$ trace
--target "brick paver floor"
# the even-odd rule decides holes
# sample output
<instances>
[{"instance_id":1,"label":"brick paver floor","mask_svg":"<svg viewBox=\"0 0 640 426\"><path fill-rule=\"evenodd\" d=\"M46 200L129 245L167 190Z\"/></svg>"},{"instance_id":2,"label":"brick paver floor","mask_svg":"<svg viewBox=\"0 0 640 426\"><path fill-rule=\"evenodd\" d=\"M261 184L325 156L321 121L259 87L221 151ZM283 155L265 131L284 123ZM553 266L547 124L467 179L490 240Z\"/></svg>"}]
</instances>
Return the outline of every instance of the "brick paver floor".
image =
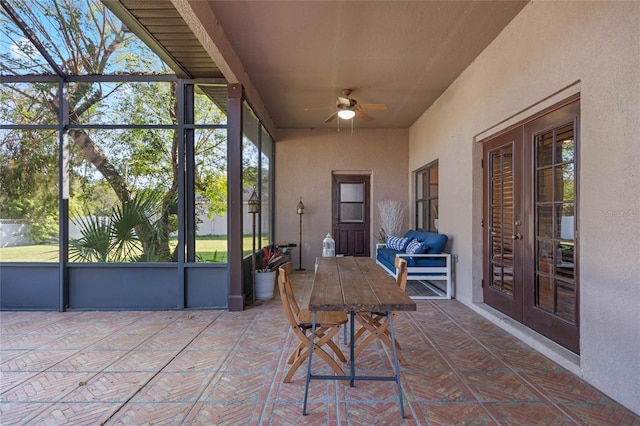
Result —
<instances>
[{"instance_id":1,"label":"brick paver floor","mask_svg":"<svg viewBox=\"0 0 640 426\"><path fill-rule=\"evenodd\" d=\"M0 424L5 425L74 425L152 425L292 424L339 425L403 424L418 425L486 424L513 425L640 425L640 417L456 301L418 301L417 312L399 314L395 323L406 364L400 367L407 419L401 419L394 382L357 382L353 388L331 381L311 381L307 416L302 416L305 368L300 368L289 385L282 383L288 356L297 343L284 318L278 297L239 313L219 310L143 312L0 312ZM371 345L358 360L359 373L389 373L391 369L388 352L379 345ZM299 299L307 297L313 275L309 271L293 273L292 280Z\"/></svg>"}]
</instances>

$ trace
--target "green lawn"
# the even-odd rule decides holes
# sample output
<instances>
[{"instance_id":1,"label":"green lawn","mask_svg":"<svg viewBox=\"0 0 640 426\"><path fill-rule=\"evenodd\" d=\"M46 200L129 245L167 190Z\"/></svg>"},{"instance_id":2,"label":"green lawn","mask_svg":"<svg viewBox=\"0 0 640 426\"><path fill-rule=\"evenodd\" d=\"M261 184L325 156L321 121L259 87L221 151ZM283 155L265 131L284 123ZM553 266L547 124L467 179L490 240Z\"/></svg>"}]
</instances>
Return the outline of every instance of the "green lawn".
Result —
<instances>
[{"instance_id":1,"label":"green lawn","mask_svg":"<svg viewBox=\"0 0 640 426\"><path fill-rule=\"evenodd\" d=\"M0 261L5 262L58 262L59 257L58 254L59 249L58 245L31 245L25 246L0 248Z\"/></svg>"},{"instance_id":2,"label":"green lawn","mask_svg":"<svg viewBox=\"0 0 640 426\"><path fill-rule=\"evenodd\" d=\"M0 248L0 262L58 262L58 245L30 245L25 246ZM227 240L226 236L216 236L214 237L201 237L196 240L196 249L198 262L216 262L227 263ZM244 236L243 240L244 254L250 254L252 247L252 236ZM177 240L174 240L172 246L176 246ZM261 242L256 241L257 248Z\"/></svg>"}]
</instances>

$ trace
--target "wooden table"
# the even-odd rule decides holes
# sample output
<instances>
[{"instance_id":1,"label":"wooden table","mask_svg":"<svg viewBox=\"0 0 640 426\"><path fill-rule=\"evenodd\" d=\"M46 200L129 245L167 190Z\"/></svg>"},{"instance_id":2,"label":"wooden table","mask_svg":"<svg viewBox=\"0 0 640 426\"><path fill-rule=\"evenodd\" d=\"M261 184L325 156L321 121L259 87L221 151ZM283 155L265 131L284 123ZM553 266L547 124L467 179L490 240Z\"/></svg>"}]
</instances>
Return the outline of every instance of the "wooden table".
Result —
<instances>
[{"instance_id":1,"label":"wooden table","mask_svg":"<svg viewBox=\"0 0 640 426\"><path fill-rule=\"evenodd\" d=\"M386 312L391 334L391 340L395 341L392 311L416 311L416 304L396 284L388 274L370 258L360 257L323 257L317 259L317 266L308 306L309 310L314 312L314 323L312 331L311 343L315 337L315 321L317 311L344 311L350 314L350 374L345 376L312 375L311 370L313 351L309 351L309 356L303 410L303 415L305 415L310 380L318 379L335 380L349 380L352 387L355 380L392 381L397 382L401 415L404 419L403 395L400 382L399 367L396 347L393 345L394 376L360 376L356 374L356 364L354 354L355 312Z\"/></svg>"}]
</instances>

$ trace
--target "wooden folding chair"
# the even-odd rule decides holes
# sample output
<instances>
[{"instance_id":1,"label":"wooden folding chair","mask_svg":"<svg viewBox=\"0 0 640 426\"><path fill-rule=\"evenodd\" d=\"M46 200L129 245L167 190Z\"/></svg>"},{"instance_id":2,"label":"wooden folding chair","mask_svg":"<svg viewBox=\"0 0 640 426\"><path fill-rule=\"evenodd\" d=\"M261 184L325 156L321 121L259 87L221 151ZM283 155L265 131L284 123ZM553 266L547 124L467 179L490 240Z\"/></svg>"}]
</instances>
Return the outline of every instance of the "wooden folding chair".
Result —
<instances>
[{"instance_id":1,"label":"wooden folding chair","mask_svg":"<svg viewBox=\"0 0 640 426\"><path fill-rule=\"evenodd\" d=\"M289 383L297 369L308 359L311 334L313 322L313 312L306 309L300 309L295 298L285 264L279 268L278 279L279 290L284 312L290 326L298 339L299 343L289 358L287 363L292 364L284 378L283 383ZM346 358L332 339L338 332L341 326L346 324L348 320L346 312L316 312L316 332L314 342L314 355L320 356L338 375L345 376L344 371L331 355L323 349L325 345L330 348L340 361L346 363ZM348 384L347 380L344 384Z\"/></svg>"},{"instance_id":2,"label":"wooden folding chair","mask_svg":"<svg viewBox=\"0 0 640 426\"><path fill-rule=\"evenodd\" d=\"M372 342L378 338L392 350L391 335L388 321L386 312L360 312L355 314L357 321L363 326L354 334L354 340L356 343L368 332L365 338L356 346L354 354L356 357ZM407 260L396 256L395 265L397 272L396 284L405 292L408 274L407 269ZM401 347L396 338L394 344L398 350L397 354L399 362L406 363L400 351ZM392 312L394 319L397 313Z\"/></svg>"}]
</instances>

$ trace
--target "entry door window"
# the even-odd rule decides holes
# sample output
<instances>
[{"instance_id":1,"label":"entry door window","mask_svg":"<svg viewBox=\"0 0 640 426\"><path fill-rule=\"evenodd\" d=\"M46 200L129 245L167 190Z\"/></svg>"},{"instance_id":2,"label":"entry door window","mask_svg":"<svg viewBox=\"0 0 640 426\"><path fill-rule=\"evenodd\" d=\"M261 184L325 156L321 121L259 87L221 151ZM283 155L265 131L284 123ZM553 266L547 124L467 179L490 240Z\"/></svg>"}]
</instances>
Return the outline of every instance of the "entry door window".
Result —
<instances>
[{"instance_id":1,"label":"entry door window","mask_svg":"<svg viewBox=\"0 0 640 426\"><path fill-rule=\"evenodd\" d=\"M365 203L364 192L365 190L364 183L340 183L340 222L356 223L360 223L364 222Z\"/></svg>"}]
</instances>

